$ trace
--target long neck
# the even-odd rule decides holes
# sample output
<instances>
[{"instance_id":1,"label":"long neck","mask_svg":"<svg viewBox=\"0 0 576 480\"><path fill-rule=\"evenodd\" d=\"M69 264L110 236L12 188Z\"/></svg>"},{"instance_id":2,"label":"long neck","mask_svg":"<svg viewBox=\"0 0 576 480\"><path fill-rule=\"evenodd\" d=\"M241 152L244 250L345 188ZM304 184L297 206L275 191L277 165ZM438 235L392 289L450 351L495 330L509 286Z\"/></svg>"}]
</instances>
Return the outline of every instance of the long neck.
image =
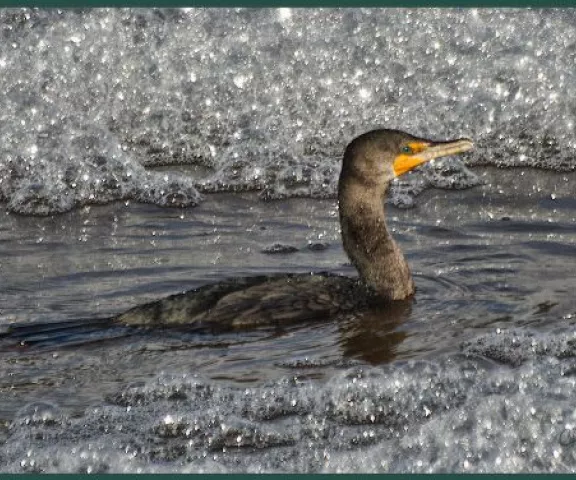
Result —
<instances>
[{"instance_id":1,"label":"long neck","mask_svg":"<svg viewBox=\"0 0 576 480\"><path fill-rule=\"evenodd\" d=\"M339 207L343 246L351 261L358 271L362 280L376 292L381 297L392 300L405 299L414 293L414 286L408 265L401 251L386 228L383 197L385 193L369 186L353 182L341 182L339 186Z\"/></svg>"}]
</instances>

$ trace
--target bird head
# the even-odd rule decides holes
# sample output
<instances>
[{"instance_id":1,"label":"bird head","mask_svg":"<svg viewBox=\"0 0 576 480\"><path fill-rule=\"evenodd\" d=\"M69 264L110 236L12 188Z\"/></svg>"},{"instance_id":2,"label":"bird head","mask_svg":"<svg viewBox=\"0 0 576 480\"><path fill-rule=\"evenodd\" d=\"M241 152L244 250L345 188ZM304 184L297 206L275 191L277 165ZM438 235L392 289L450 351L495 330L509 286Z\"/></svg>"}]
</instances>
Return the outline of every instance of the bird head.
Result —
<instances>
[{"instance_id":1,"label":"bird head","mask_svg":"<svg viewBox=\"0 0 576 480\"><path fill-rule=\"evenodd\" d=\"M460 139L448 141L434 141L416 137L398 130L378 129L361 135L353 140L346 149L343 162L342 174L353 178L368 187L386 187L390 180L434 159L463 152L471 149L474 145L470 139Z\"/></svg>"}]
</instances>

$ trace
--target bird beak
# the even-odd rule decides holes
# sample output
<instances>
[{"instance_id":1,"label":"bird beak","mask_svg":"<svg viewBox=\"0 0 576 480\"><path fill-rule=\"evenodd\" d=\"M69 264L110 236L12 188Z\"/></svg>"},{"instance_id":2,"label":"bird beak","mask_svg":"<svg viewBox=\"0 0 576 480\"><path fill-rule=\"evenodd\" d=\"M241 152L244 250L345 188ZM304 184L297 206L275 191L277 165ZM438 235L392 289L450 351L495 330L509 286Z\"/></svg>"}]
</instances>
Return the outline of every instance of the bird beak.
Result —
<instances>
[{"instance_id":1,"label":"bird beak","mask_svg":"<svg viewBox=\"0 0 576 480\"><path fill-rule=\"evenodd\" d=\"M399 176L407 172L424 163L434 159L467 151L473 148L473 142L468 139L461 139L453 141L428 143L426 142L413 142L409 144L413 153L409 154L402 153L395 158L393 166L395 176Z\"/></svg>"}]
</instances>

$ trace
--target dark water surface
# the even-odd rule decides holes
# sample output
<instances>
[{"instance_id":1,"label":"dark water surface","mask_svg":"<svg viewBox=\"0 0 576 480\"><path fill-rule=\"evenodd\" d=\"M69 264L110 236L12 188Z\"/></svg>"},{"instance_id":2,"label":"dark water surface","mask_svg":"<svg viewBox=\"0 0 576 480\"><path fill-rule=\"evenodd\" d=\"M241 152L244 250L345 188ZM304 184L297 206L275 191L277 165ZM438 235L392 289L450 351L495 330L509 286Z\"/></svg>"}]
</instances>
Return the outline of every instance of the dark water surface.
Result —
<instances>
[{"instance_id":1,"label":"dark water surface","mask_svg":"<svg viewBox=\"0 0 576 480\"><path fill-rule=\"evenodd\" d=\"M529 326L544 331L569 328L576 320L574 256L576 252L576 208L571 185L574 175L540 171L485 169L485 185L464 191L431 190L420 196L417 208L408 210L388 209L389 224L410 262L418 289L415 301L378 314L349 316L318 323L213 336L167 331L127 331L118 329L94 335L94 342L68 337L21 348L8 341L0 341L0 418L9 421L24 404L40 400L53 402L66 412L79 414L88 406L102 402L104 397L131 383L153 379L161 373L198 373L205 378L234 385L256 385L288 375L324 380L343 367L358 364L378 364L407 359L432 358L442 353L459 351L463 342L484 333ZM50 322L73 319L93 319L118 313L135 305L226 278L276 272L330 271L355 276L340 245L336 200L295 199L266 203L249 194L221 194L208 197L198 208L184 210L123 203L91 207L54 217L38 218L4 214L0 221L0 328L14 322ZM277 243L298 249L290 253L262 253Z\"/></svg>"},{"instance_id":2,"label":"dark water surface","mask_svg":"<svg viewBox=\"0 0 576 480\"><path fill-rule=\"evenodd\" d=\"M0 472L160 472L164 473L231 472L571 472L576 472L576 326L576 219L574 126L576 122L575 9L246 9L165 9L0 10L0 202L4 202L0 216ZM217 335L165 330L97 329L95 321L139 304L226 278L267 273L326 271L354 276L341 247L335 200L322 200L335 194L342 150L350 139L379 125L437 138L471 137L476 149L407 174L391 192L390 203L415 209L388 208L389 223L412 267L418 290L414 301L378 311L327 319L318 323ZM26 346L5 333L13 323L28 329ZM78 321L82 331L45 331L61 321ZM260 188L259 194L230 193ZM53 217L18 216L62 213Z\"/></svg>"}]
</instances>

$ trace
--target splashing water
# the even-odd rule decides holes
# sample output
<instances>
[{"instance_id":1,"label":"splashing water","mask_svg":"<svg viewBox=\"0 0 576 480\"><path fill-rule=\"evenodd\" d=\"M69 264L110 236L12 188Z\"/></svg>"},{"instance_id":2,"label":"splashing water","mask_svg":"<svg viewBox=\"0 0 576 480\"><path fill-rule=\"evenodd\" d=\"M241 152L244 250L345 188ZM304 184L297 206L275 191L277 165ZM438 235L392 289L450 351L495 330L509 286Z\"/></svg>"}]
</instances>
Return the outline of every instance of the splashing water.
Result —
<instances>
[{"instance_id":1,"label":"splashing water","mask_svg":"<svg viewBox=\"0 0 576 480\"><path fill-rule=\"evenodd\" d=\"M128 199L168 206L196 205L202 198L199 192L258 189L264 198L334 197L341 151L353 136L378 126L402 128L416 134L435 138L469 136L479 145L468 164L520 165L570 171L575 168L573 139L575 73L573 67L576 36L572 11L412 10L187 10L0 11L0 85L4 93L0 102L0 197L12 212L43 215L66 211L78 205ZM479 181L460 161L447 161L394 187L392 203L410 207L416 194L428 187L467 188ZM192 164L200 168L192 173L162 172L144 167L168 164Z\"/></svg>"}]
</instances>

